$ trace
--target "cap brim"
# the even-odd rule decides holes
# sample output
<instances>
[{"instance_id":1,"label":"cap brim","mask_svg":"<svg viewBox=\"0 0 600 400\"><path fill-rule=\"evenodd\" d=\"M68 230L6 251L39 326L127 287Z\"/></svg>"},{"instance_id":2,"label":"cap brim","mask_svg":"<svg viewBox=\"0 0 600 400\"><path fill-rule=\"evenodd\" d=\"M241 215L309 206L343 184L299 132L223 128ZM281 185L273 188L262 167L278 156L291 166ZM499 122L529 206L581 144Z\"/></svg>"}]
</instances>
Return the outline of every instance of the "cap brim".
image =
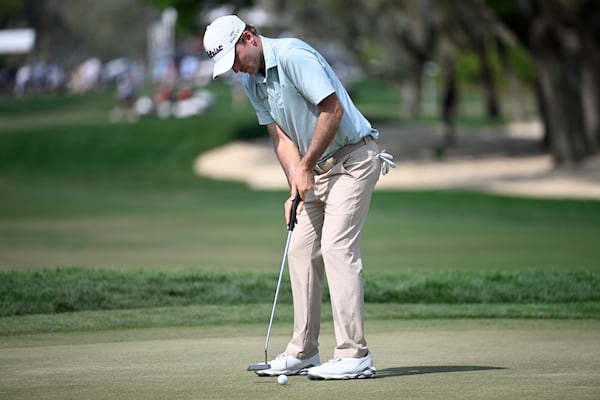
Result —
<instances>
[{"instance_id":1,"label":"cap brim","mask_svg":"<svg viewBox=\"0 0 600 400\"><path fill-rule=\"evenodd\" d=\"M220 75L230 70L233 66L235 59L235 47L223 54L219 60L215 63L213 71L213 79L217 78Z\"/></svg>"}]
</instances>

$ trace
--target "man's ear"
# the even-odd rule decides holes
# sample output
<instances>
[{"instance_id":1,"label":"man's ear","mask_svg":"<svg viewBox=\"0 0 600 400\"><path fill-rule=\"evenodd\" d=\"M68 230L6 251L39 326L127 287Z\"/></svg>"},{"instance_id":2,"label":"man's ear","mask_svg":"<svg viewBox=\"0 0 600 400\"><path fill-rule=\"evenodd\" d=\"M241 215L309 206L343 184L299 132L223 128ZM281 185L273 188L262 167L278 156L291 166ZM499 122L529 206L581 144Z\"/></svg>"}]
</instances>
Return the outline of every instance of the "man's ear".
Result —
<instances>
[{"instance_id":1,"label":"man's ear","mask_svg":"<svg viewBox=\"0 0 600 400\"><path fill-rule=\"evenodd\" d=\"M245 42L251 42L253 38L253 36L249 31L245 31L242 33L242 37L243 37Z\"/></svg>"}]
</instances>

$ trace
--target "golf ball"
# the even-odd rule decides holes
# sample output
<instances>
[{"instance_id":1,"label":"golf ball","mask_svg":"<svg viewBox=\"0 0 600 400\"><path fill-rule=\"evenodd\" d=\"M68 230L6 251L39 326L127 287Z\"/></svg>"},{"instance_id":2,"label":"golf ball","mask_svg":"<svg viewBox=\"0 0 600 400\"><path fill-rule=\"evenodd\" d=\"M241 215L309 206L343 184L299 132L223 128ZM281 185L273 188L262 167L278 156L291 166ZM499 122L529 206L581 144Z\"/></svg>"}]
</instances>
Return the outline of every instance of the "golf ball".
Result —
<instances>
[{"instance_id":1,"label":"golf ball","mask_svg":"<svg viewBox=\"0 0 600 400\"><path fill-rule=\"evenodd\" d=\"M282 374L278 376L277 381L280 385L286 385L288 382L288 378L287 376Z\"/></svg>"}]
</instances>

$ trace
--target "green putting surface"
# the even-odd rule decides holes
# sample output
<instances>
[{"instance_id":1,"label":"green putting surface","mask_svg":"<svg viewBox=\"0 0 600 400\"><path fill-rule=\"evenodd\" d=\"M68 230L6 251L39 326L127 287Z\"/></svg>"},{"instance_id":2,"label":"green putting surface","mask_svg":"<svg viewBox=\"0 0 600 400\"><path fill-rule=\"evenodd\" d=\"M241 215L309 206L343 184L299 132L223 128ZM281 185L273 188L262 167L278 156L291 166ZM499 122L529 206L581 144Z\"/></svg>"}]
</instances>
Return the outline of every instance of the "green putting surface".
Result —
<instances>
[{"instance_id":1,"label":"green putting surface","mask_svg":"<svg viewBox=\"0 0 600 400\"><path fill-rule=\"evenodd\" d=\"M245 370L249 364L262 361L265 327L261 325L232 325L204 328L174 328L5 336L0 338L0 399L329 399L333 398L378 399L600 399L600 320L497 320L424 320L368 321L367 326L368 338L378 372L378 378L358 381L311 381L304 377L291 377L286 387L278 385L275 378L262 378ZM274 328L269 350L270 359L282 351L287 341L290 327L285 323ZM321 356L323 362L331 356L334 344L332 329L325 323L321 336Z\"/></svg>"}]
</instances>

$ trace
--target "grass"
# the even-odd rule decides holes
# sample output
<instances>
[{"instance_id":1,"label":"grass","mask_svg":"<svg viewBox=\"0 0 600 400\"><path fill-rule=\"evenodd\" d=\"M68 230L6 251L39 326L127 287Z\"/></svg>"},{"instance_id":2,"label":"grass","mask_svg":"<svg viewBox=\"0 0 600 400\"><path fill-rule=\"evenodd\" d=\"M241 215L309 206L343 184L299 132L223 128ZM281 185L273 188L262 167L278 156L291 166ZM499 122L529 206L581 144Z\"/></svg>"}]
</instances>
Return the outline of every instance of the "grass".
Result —
<instances>
[{"instance_id":1,"label":"grass","mask_svg":"<svg viewBox=\"0 0 600 400\"><path fill-rule=\"evenodd\" d=\"M268 312L285 236L282 214L283 192L254 192L240 184L225 183L194 177L191 166L197 154L233 140L265 135L250 108L232 109L229 88L219 83L214 88L218 102L214 109L202 117L180 120L143 119L137 124L109 124L108 111L113 104L112 93L68 97L20 99L0 102L0 335L51 330L102 329L259 321ZM376 192L362 239L365 264L366 297L370 318L598 318L600 259L597 238L600 231L600 201L526 199L461 192L388 192ZM367 85L359 87L359 99L368 111L371 104L376 119L396 119L398 106L397 93ZM281 296L281 307L289 320L289 297Z\"/></svg>"},{"instance_id":2,"label":"grass","mask_svg":"<svg viewBox=\"0 0 600 400\"><path fill-rule=\"evenodd\" d=\"M261 378L245 370L249 364L261 361L266 323L254 324L142 329L122 329L98 332L54 332L6 337L0 343L0 358L3 369L0 379L0 392L6 399L110 399L264 399L321 399L330 397L334 390L336 395L388 400L397 398L399 392L412 399L457 399L506 398L507 393L531 399L598 398L598 321L516 320L461 319L451 320L412 320L369 321L367 335L379 378L359 381L311 381L301 376L291 377L287 386L279 386L274 378ZM274 356L284 347L289 334L289 324L276 324L269 348L269 357ZM332 325L326 324L321 331L321 359L329 358L335 345ZM142 317L152 318L152 314L142 313ZM190 309L189 318L197 315Z\"/></svg>"},{"instance_id":3,"label":"grass","mask_svg":"<svg viewBox=\"0 0 600 400\"><path fill-rule=\"evenodd\" d=\"M155 184L131 182L99 182L7 179L0 187L0 270L68 267L138 269L191 269L239 272L277 272L285 237L281 207L286 194L282 192L256 192L239 185L225 184L199 179L195 182ZM589 201L520 199L460 192L376 192L362 239L366 273L389 274L460 271L485 272L536 270L559 271L597 271L600 252L596 240L600 226L600 202Z\"/></svg>"},{"instance_id":4,"label":"grass","mask_svg":"<svg viewBox=\"0 0 600 400\"><path fill-rule=\"evenodd\" d=\"M112 93L104 92L88 96L36 97L0 103L0 174L7 176L35 176L56 179L56 178L137 181L175 181L192 178L191 166L195 157L202 152L233 140L265 134L264 128L257 127L255 115L248 107L240 111L232 110L229 89L225 84L214 85L218 106L201 118L171 119L145 118L134 124L109 124L108 113L114 102Z\"/></svg>"},{"instance_id":5,"label":"grass","mask_svg":"<svg viewBox=\"0 0 600 400\"><path fill-rule=\"evenodd\" d=\"M274 293L278 276L271 274L182 271L161 271L149 270L127 271L100 269L44 269L36 271L0 272L0 317L39 314L51 314L82 311L142 309L196 305L230 305L265 303L267 293ZM563 272L531 271L527 272L483 273L409 273L386 275L370 274L365 284L365 299L366 303L399 304L497 305L501 304L570 305L600 302L600 272ZM285 280L283 286L283 293L280 304L291 304L289 283ZM328 297L325 290L324 301Z\"/></svg>"},{"instance_id":6,"label":"grass","mask_svg":"<svg viewBox=\"0 0 600 400\"><path fill-rule=\"evenodd\" d=\"M0 337L6 340L17 335L32 335L58 333L93 332L102 332L114 330L132 330L164 328L190 328L233 327L238 331L246 329L247 325L258 324L262 335L267 326L272 304L258 303L233 305L211 304L109 310L78 311L66 313L0 317ZM368 328L373 321L430 320L490 319L501 320L505 319L528 320L537 319L550 320L598 320L600 313L600 302L547 304L517 304L511 303L489 304L412 304L366 303L365 308ZM275 326L280 328L289 327L293 320L293 310L290 304L282 303L277 306L274 322ZM332 316L330 307L324 306L322 314L323 324L331 324Z\"/></svg>"}]
</instances>

